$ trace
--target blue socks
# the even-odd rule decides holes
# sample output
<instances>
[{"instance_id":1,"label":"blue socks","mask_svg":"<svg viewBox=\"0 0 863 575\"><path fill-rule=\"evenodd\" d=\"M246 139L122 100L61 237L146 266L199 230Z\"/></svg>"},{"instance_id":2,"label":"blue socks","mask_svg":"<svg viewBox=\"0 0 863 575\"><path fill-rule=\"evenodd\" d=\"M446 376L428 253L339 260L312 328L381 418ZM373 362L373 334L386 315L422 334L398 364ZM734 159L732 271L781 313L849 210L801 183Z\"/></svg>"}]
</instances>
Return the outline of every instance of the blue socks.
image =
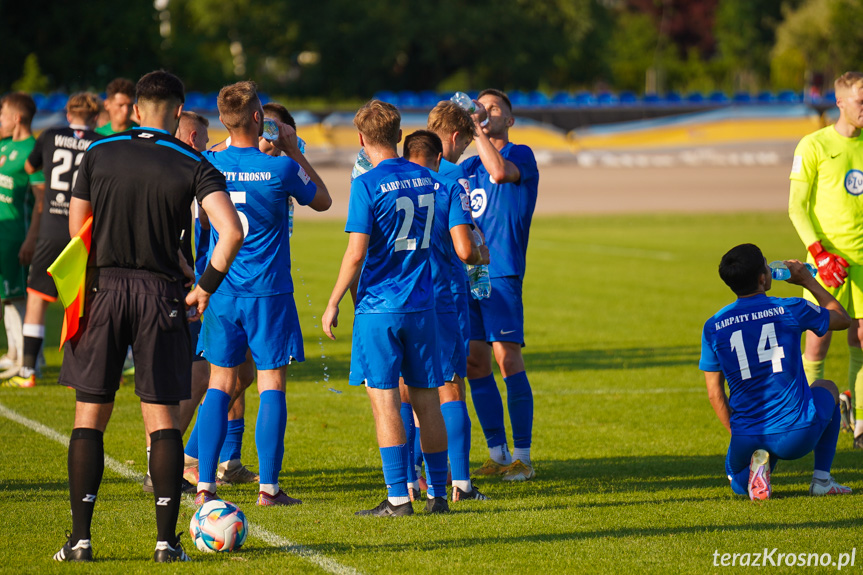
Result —
<instances>
[{"instance_id":1,"label":"blue socks","mask_svg":"<svg viewBox=\"0 0 863 575\"><path fill-rule=\"evenodd\" d=\"M469 462L469 454L471 438L471 423L465 401L451 401L441 405L441 410L446 427L448 446L448 453L453 481L462 481L470 479Z\"/></svg>"},{"instance_id":2,"label":"blue socks","mask_svg":"<svg viewBox=\"0 0 863 575\"><path fill-rule=\"evenodd\" d=\"M199 409L198 420L195 427L200 426L198 455L199 463L199 481L206 483L215 483L218 463L218 456L225 438L227 430L228 407L231 398L228 394L217 389L209 389L205 396L205 400Z\"/></svg>"},{"instance_id":3,"label":"blue socks","mask_svg":"<svg viewBox=\"0 0 863 575\"><path fill-rule=\"evenodd\" d=\"M260 403L257 420L255 434L260 470L260 484L277 484L284 454L284 438L286 426L287 412L284 391L268 390L260 393Z\"/></svg>"},{"instance_id":4,"label":"blue socks","mask_svg":"<svg viewBox=\"0 0 863 575\"><path fill-rule=\"evenodd\" d=\"M241 458L242 439L244 431L244 418L233 420L229 420L227 424L227 433L219 457L219 462L227 462L233 460L237 460Z\"/></svg>"},{"instance_id":5,"label":"blue socks","mask_svg":"<svg viewBox=\"0 0 863 575\"><path fill-rule=\"evenodd\" d=\"M448 472L447 463L447 450L435 453L423 453L426 465L427 480L429 485L428 492L428 497L447 497L446 486Z\"/></svg>"},{"instance_id":6,"label":"blue socks","mask_svg":"<svg viewBox=\"0 0 863 575\"><path fill-rule=\"evenodd\" d=\"M506 437L502 399L493 375L491 374L485 377L469 380L471 394L476 411L489 448L506 444Z\"/></svg>"},{"instance_id":7,"label":"blue socks","mask_svg":"<svg viewBox=\"0 0 863 575\"><path fill-rule=\"evenodd\" d=\"M414 483L418 480L414 463L414 444L419 435L415 426L412 407L410 403L401 402L400 413L405 431L406 439L406 447L408 450L407 483Z\"/></svg>"},{"instance_id":8,"label":"blue socks","mask_svg":"<svg viewBox=\"0 0 863 575\"><path fill-rule=\"evenodd\" d=\"M195 423L190 434L185 446L184 452L186 456L196 459L198 459L198 423L200 420L200 405L199 407L197 416L195 419Z\"/></svg>"},{"instance_id":9,"label":"blue socks","mask_svg":"<svg viewBox=\"0 0 863 575\"><path fill-rule=\"evenodd\" d=\"M832 419L823 432L813 451L814 455L814 469L821 471L830 472L835 454L840 427L840 408L838 404L834 408Z\"/></svg>"},{"instance_id":10,"label":"blue socks","mask_svg":"<svg viewBox=\"0 0 863 575\"><path fill-rule=\"evenodd\" d=\"M513 448L527 448L531 446L533 415L533 400L532 391L525 371L503 378L507 388L507 400L513 435Z\"/></svg>"},{"instance_id":11,"label":"blue socks","mask_svg":"<svg viewBox=\"0 0 863 575\"><path fill-rule=\"evenodd\" d=\"M407 482L407 466L409 462L407 443L400 445L380 448L384 479L387 486L388 498L404 498L409 501Z\"/></svg>"}]
</instances>

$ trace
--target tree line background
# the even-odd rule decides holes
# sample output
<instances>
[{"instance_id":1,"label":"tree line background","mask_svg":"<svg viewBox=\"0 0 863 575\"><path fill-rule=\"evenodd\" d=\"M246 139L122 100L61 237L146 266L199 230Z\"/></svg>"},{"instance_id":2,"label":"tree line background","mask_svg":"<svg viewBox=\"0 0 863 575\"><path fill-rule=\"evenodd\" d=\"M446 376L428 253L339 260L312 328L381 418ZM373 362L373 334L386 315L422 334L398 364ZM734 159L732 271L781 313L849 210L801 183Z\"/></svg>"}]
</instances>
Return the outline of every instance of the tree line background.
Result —
<instances>
[{"instance_id":1,"label":"tree line background","mask_svg":"<svg viewBox=\"0 0 863 575\"><path fill-rule=\"evenodd\" d=\"M509 90L631 90L636 92L800 90L810 84L827 90L835 74L863 67L863 6L862 0L438 0L434 2L406 2L402 0L135 0L89 0L80 3L34 0L0 4L0 35L4 42L4 61L0 69L0 90L54 91L101 90L115 76L134 78L159 67L180 75L189 90L212 91L236 80L251 78L267 93L293 98L332 101L369 97L378 90L457 90L494 86Z\"/></svg>"}]
</instances>

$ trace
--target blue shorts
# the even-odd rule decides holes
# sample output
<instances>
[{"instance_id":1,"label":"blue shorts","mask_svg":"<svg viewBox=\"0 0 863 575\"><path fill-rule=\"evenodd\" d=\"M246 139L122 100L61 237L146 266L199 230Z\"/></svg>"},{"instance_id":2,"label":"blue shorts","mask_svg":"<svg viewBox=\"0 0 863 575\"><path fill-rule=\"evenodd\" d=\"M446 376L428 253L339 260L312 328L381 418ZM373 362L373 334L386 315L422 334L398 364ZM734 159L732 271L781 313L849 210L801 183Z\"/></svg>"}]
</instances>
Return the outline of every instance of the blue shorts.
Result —
<instances>
[{"instance_id":1,"label":"blue shorts","mask_svg":"<svg viewBox=\"0 0 863 575\"><path fill-rule=\"evenodd\" d=\"M470 322L471 340L476 340L490 342L498 341L519 343L524 346L524 334L523 329L524 319L522 299L522 280L516 276L507 276L491 278L491 293L489 298L478 300L470 297Z\"/></svg>"},{"instance_id":2,"label":"blue shorts","mask_svg":"<svg viewBox=\"0 0 863 575\"><path fill-rule=\"evenodd\" d=\"M303 339L292 293L258 297L236 297L216 293L211 296L209 306L206 311L201 336L201 348L208 362L219 367L236 367L244 362L248 347L259 370L275 369L287 365L291 360L304 361Z\"/></svg>"},{"instance_id":3,"label":"blue shorts","mask_svg":"<svg viewBox=\"0 0 863 575\"><path fill-rule=\"evenodd\" d=\"M444 384L437 348L437 318L433 309L419 312L398 314L380 313L356 314L354 320L351 359L350 385L364 385L379 389L393 389L399 386L399 375L403 376L407 385L420 388L436 388Z\"/></svg>"},{"instance_id":4,"label":"blue shorts","mask_svg":"<svg viewBox=\"0 0 863 575\"><path fill-rule=\"evenodd\" d=\"M472 299L469 293L458 293L454 292L453 297L458 318L459 326L461 330L464 341L465 353L469 356L469 344L471 332L470 329L470 300Z\"/></svg>"},{"instance_id":5,"label":"blue shorts","mask_svg":"<svg viewBox=\"0 0 863 575\"><path fill-rule=\"evenodd\" d=\"M455 374L465 379L467 371L467 356L462 333L459 326L457 313L443 313L437 314L438 328L438 350L444 382L455 381Z\"/></svg>"},{"instance_id":6,"label":"blue shorts","mask_svg":"<svg viewBox=\"0 0 863 575\"><path fill-rule=\"evenodd\" d=\"M749 467L752 453L760 448L765 450L771 455L771 470L778 459L793 460L801 458L813 451L820 438L831 421L836 405L832 394L824 388L815 387L811 389L815 411L815 415L809 427L778 433L754 435L732 435L726 459L726 474L730 477Z\"/></svg>"},{"instance_id":7,"label":"blue shorts","mask_svg":"<svg viewBox=\"0 0 863 575\"><path fill-rule=\"evenodd\" d=\"M201 318L188 324L191 340L191 348L193 352L192 362L205 361L205 359L198 349L199 345L200 334L202 329L202 323Z\"/></svg>"}]
</instances>

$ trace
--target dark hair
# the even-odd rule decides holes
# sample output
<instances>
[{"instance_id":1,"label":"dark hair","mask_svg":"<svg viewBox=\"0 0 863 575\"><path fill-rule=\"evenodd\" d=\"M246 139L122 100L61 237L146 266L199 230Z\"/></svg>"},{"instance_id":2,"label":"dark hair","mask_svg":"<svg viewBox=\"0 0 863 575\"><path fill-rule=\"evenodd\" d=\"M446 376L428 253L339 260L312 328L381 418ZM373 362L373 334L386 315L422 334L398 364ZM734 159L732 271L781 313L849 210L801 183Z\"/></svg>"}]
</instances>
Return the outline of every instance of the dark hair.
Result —
<instances>
[{"instance_id":1,"label":"dark hair","mask_svg":"<svg viewBox=\"0 0 863 575\"><path fill-rule=\"evenodd\" d=\"M513 109L511 102L506 93L500 90L492 88L487 89L483 90L478 94L477 100L481 98L486 95L492 95L498 97L504 101L508 107L511 113Z\"/></svg>"},{"instance_id":2,"label":"dark hair","mask_svg":"<svg viewBox=\"0 0 863 575\"><path fill-rule=\"evenodd\" d=\"M263 105L264 117L273 117L283 123L290 126L296 130L296 123L293 117L284 105L274 102L270 102Z\"/></svg>"},{"instance_id":3,"label":"dark hair","mask_svg":"<svg viewBox=\"0 0 863 575\"><path fill-rule=\"evenodd\" d=\"M417 130L406 137L404 142L403 155L408 160L421 156L430 160L433 160L443 153L443 149L441 140L434 132L427 130Z\"/></svg>"},{"instance_id":4,"label":"dark hair","mask_svg":"<svg viewBox=\"0 0 863 575\"><path fill-rule=\"evenodd\" d=\"M22 92L12 92L5 95L0 101L0 105L5 104L11 108L14 108L21 116L21 120L23 124L29 127L36 112L36 105L33 99L29 94Z\"/></svg>"},{"instance_id":5,"label":"dark hair","mask_svg":"<svg viewBox=\"0 0 863 575\"><path fill-rule=\"evenodd\" d=\"M133 100L135 97L135 86L129 79L123 78L116 78L109 83L106 88L106 98L109 99L119 93L127 96Z\"/></svg>"},{"instance_id":6,"label":"dark hair","mask_svg":"<svg viewBox=\"0 0 863 575\"><path fill-rule=\"evenodd\" d=\"M719 265L719 274L721 278L736 295L740 296L752 294L758 290L758 280L761 275L766 273L764 256L759 248L753 244L741 244L731 249L723 256Z\"/></svg>"},{"instance_id":7,"label":"dark hair","mask_svg":"<svg viewBox=\"0 0 863 575\"><path fill-rule=\"evenodd\" d=\"M181 80L176 76L163 70L157 70L149 73L141 77L136 86L136 97L137 101L164 102L175 100L179 105L185 102L184 92L184 86Z\"/></svg>"}]
</instances>

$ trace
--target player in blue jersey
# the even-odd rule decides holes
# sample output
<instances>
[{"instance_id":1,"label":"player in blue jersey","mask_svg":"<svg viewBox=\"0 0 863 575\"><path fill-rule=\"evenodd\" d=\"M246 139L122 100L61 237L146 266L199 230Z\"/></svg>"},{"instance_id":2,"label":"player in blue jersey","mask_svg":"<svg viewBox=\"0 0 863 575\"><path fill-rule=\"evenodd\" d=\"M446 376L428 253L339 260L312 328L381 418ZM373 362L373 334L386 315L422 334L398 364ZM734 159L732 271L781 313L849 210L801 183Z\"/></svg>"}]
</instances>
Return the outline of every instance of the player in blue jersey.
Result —
<instances>
[{"instance_id":1,"label":"player in blue jersey","mask_svg":"<svg viewBox=\"0 0 863 575\"><path fill-rule=\"evenodd\" d=\"M477 111L473 116L476 127L476 144L478 155L467 159L461 164L470 179L473 218L484 234L491 256L490 266L491 294L488 299L471 300L471 338L468 373L473 401L489 447L490 457L483 466L474 471L476 475L502 475L505 481L526 481L536 476L530 454L533 423L533 398L521 351L524 341L522 290L530 225L537 199L539 175L533 153L529 147L510 143L508 131L514 122L511 104L506 94L498 90L488 89L479 94ZM492 351L506 385L514 448L511 456L507 444L501 395L492 371ZM487 112L488 122L484 127L480 123L483 111Z\"/></svg>"},{"instance_id":2,"label":"player in blue jersey","mask_svg":"<svg viewBox=\"0 0 863 575\"><path fill-rule=\"evenodd\" d=\"M398 516L413 514L407 484L408 448L400 414L399 375L409 387L411 402L423 429L422 448L428 471L430 485L426 511L432 513L446 512L447 438L437 390L443 380L438 359L434 294L430 258L437 181L429 171L398 156L397 145L401 138L400 116L395 106L373 99L360 109L354 119L361 146L365 148L373 168L352 181L346 230L349 240L337 280L322 318L322 327L327 336L335 340L332 329L338 325L339 304L352 284L358 279L352 346L350 384L365 384L373 411L388 497L374 509L361 511L357 515Z\"/></svg>"},{"instance_id":3,"label":"player in blue jersey","mask_svg":"<svg viewBox=\"0 0 863 575\"><path fill-rule=\"evenodd\" d=\"M437 175L441 185L437 188L432 236L432 274L435 296L435 310L438 326L438 349L444 384L439 390L442 415L445 423L453 488L452 501L488 499L470 482L469 457L471 424L464 398L463 379L466 374L466 350L452 291L453 263L488 264L488 247L474 243L471 229L473 225L467 193L459 183ZM440 138L431 131L421 130L408 135L404 143L404 158L437 173L442 160L443 148ZM402 417L409 440L413 415L406 386L402 388ZM413 469L412 461L408 467L409 478Z\"/></svg>"},{"instance_id":4,"label":"player in blue jersey","mask_svg":"<svg viewBox=\"0 0 863 575\"><path fill-rule=\"evenodd\" d=\"M706 321L703 331L700 369L704 371L709 398L717 417L731 435L726 462L726 472L734 492L758 501L771 496L770 475L778 459L798 459L814 451L814 473L809 491L810 495L848 494L851 489L837 483L830 474L841 421L838 390L833 381L818 380L808 385L803 366L800 342L802 333L809 329L820 337L830 331L847 329L852 322L846 311L797 260L786 261L792 277L787 282L802 286L810 292L819 305L800 298L776 298L765 295L772 285L771 271L759 248L750 243L735 247L723 256L719 266L719 275L739 298ZM727 380L729 393L726 397L724 384Z\"/></svg>"},{"instance_id":5,"label":"player in blue jersey","mask_svg":"<svg viewBox=\"0 0 863 575\"><path fill-rule=\"evenodd\" d=\"M200 505L215 497L217 460L226 435L228 407L236 385L238 368L244 361L248 347L258 368L259 409L256 427L256 441L260 470L260 489L257 505L287 505L301 503L279 488L278 477L282 464L287 413L285 399L286 366L291 360L304 361L301 330L293 297L287 212L289 196L317 211L325 211L332 204L327 188L298 149L295 131L281 123L278 144L288 157L273 157L258 151L258 140L263 130L263 110L253 82L246 81L223 87L217 101L221 120L231 135L231 144L225 151L204 153L206 157L224 174L232 200L237 208L245 233L244 249L239 252L234 266L212 298L201 335L203 354L211 366L209 388L199 412L199 477L196 503Z\"/></svg>"}]
</instances>

